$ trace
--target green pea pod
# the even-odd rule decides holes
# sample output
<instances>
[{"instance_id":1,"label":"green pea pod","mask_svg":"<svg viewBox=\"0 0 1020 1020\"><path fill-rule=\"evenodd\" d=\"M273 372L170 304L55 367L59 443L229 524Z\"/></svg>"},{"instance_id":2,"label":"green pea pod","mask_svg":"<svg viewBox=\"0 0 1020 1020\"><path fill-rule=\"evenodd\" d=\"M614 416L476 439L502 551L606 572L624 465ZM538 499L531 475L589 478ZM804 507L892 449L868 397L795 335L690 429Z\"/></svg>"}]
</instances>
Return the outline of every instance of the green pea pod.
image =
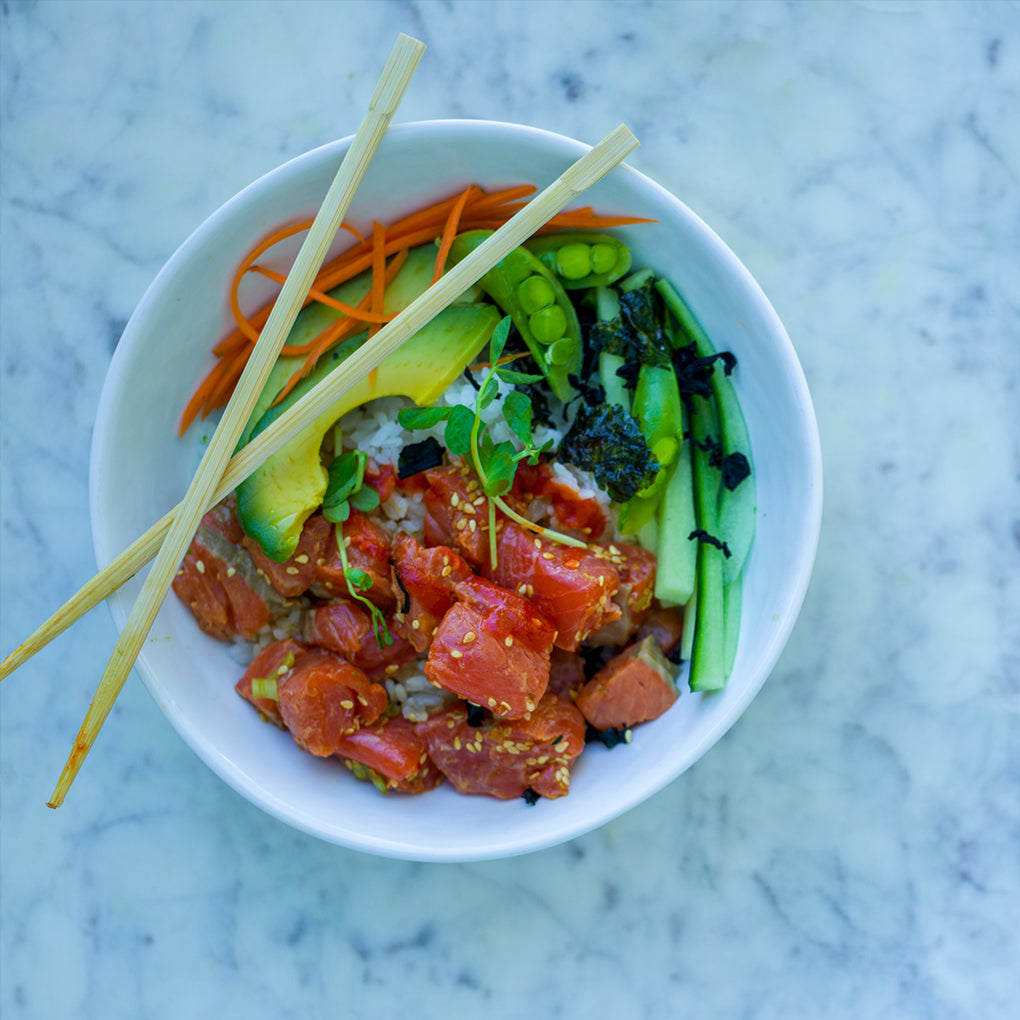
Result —
<instances>
[{"instance_id":1,"label":"green pea pod","mask_svg":"<svg viewBox=\"0 0 1020 1020\"><path fill-rule=\"evenodd\" d=\"M578 289L610 285L629 271L632 260L629 248L615 237L600 233L571 231L537 236L527 241L525 246L556 274L565 289Z\"/></svg>"},{"instance_id":2,"label":"green pea pod","mask_svg":"<svg viewBox=\"0 0 1020 1020\"><path fill-rule=\"evenodd\" d=\"M655 515L683 442L683 415L677 379L672 367L643 365L640 370L631 410L638 422L649 448L661 466L653 482L621 507L619 528L626 533L634 533Z\"/></svg>"},{"instance_id":3,"label":"green pea pod","mask_svg":"<svg viewBox=\"0 0 1020 1020\"><path fill-rule=\"evenodd\" d=\"M568 376L580 373L582 354L581 330L574 307L556 276L528 248L520 247L510 253L481 279L478 285L513 321L557 397L565 403L576 394ZM450 264L457 264L493 233L488 230L474 230L460 235L454 240L450 253Z\"/></svg>"}]
</instances>

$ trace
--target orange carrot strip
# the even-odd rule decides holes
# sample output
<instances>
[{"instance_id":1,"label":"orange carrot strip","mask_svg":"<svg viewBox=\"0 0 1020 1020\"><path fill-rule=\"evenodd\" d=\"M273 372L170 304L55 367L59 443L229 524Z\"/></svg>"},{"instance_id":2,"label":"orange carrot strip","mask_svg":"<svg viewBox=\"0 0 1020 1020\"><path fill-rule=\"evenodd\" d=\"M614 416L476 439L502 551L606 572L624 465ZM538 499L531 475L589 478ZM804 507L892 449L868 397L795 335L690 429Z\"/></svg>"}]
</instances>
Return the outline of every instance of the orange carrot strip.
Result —
<instances>
[{"instance_id":1,"label":"orange carrot strip","mask_svg":"<svg viewBox=\"0 0 1020 1020\"><path fill-rule=\"evenodd\" d=\"M219 379L229 365L229 361L222 360L217 362L207 374L193 394L184 410L179 427L179 435L183 435L204 404L208 395L215 387Z\"/></svg>"},{"instance_id":2,"label":"orange carrot strip","mask_svg":"<svg viewBox=\"0 0 1020 1020\"><path fill-rule=\"evenodd\" d=\"M351 317L368 322L379 322L384 323L390 321L395 315L383 313L378 315L370 311L342 302L313 286L309 291L308 297L315 302L326 305ZM282 284L287 279L284 275L272 270L256 265L250 270Z\"/></svg>"},{"instance_id":3,"label":"orange carrot strip","mask_svg":"<svg viewBox=\"0 0 1020 1020\"><path fill-rule=\"evenodd\" d=\"M468 199L478 190L475 185L471 185L463 191L451 209L443 229L435 264L432 281L434 283L438 281L444 273L446 264L453 241L457 233L458 225Z\"/></svg>"},{"instance_id":4,"label":"orange carrot strip","mask_svg":"<svg viewBox=\"0 0 1020 1020\"><path fill-rule=\"evenodd\" d=\"M373 248L372 273L370 291L370 310L376 315L381 315L383 311L383 300L385 284L385 272L386 268L385 259L386 229L384 225L375 220L373 224ZM378 329L378 325L374 324L369 329L369 337L374 336Z\"/></svg>"}]
</instances>

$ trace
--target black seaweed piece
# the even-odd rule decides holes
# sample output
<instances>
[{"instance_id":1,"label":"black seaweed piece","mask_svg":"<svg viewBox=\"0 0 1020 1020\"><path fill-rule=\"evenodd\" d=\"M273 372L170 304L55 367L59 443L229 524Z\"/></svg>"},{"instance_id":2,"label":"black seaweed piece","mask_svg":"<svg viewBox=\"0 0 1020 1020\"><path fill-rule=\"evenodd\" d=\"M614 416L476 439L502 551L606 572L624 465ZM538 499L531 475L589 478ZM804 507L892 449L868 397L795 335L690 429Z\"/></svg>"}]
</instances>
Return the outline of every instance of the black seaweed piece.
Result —
<instances>
[{"instance_id":1,"label":"black seaweed piece","mask_svg":"<svg viewBox=\"0 0 1020 1020\"><path fill-rule=\"evenodd\" d=\"M661 367L670 364L671 345L663 327L665 320L665 309L663 300L652 279L640 287L620 295L621 315L628 321L632 334L636 357L644 364Z\"/></svg>"},{"instance_id":2,"label":"black seaweed piece","mask_svg":"<svg viewBox=\"0 0 1020 1020\"><path fill-rule=\"evenodd\" d=\"M669 651L664 653L667 660L674 665L679 666L683 664L682 651L682 641L678 641L675 646Z\"/></svg>"},{"instance_id":3,"label":"black seaweed piece","mask_svg":"<svg viewBox=\"0 0 1020 1020\"><path fill-rule=\"evenodd\" d=\"M444 457L443 448L434 437L429 437L422 441L407 445L401 450L398 460L397 477L402 480L427 469L442 465Z\"/></svg>"},{"instance_id":4,"label":"black seaweed piece","mask_svg":"<svg viewBox=\"0 0 1020 1020\"><path fill-rule=\"evenodd\" d=\"M733 490L750 475L751 471L750 465L745 455L738 450L724 457L722 464L722 482L729 490Z\"/></svg>"},{"instance_id":5,"label":"black seaweed piece","mask_svg":"<svg viewBox=\"0 0 1020 1020\"><path fill-rule=\"evenodd\" d=\"M712 535L704 529L694 529L687 538L691 540L695 539L700 542L711 545L719 549L723 552L725 558L730 558L731 552L726 542Z\"/></svg>"},{"instance_id":6,"label":"black seaweed piece","mask_svg":"<svg viewBox=\"0 0 1020 1020\"><path fill-rule=\"evenodd\" d=\"M405 615L409 612L411 604L411 599L410 595L399 576L396 570L393 570L392 574L403 596L404 601L400 612ZM389 562L391 567L395 566L392 557Z\"/></svg>"},{"instance_id":7,"label":"black seaweed piece","mask_svg":"<svg viewBox=\"0 0 1020 1020\"><path fill-rule=\"evenodd\" d=\"M542 796L529 786L522 794L522 798L527 806L534 806Z\"/></svg>"},{"instance_id":8,"label":"black seaweed piece","mask_svg":"<svg viewBox=\"0 0 1020 1020\"><path fill-rule=\"evenodd\" d=\"M469 701L465 701L465 705L467 710L466 721L470 727L477 728L483 725L486 720L488 714L485 708Z\"/></svg>"},{"instance_id":9,"label":"black seaweed piece","mask_svg":"<svg viewBox=\"0 0 1020 1020\"><path fill-rule=\"evenodd\" d=\"M685 397L696 396L709 397L713 395L711 380L715 362L721 361L725 375L729 375L737 363L736 357L729 351L718 352L706 357L698 357L696 344L692 342L675 349L672 354L672 362L681 395Z\"/></svg>"},{"instance_id":10,"label":"black seaweed piece","mask_svg":"<svg viewBox=\"0 0 1020 1020\"><path fill-rule=\"evenodd\" d=\"M661 465L651 452L637 422L632 415L619 405L603 405L595 407L582 403L569 430L560 445L558 456L578 467L592 472L598 485L617 503L625 502L651 483Z\"/></svg>"},{"instance_id":11,"label":"black seaweed piece","mask_svg":"<svg viewBox=\"0 0 1020 1020\"><path fill-rule=\"evenodd\" d=\"M588 345L597 353L604 351L616 355L628 363L664 366L670 364L670 344L663 327L665 316L661 298L652 280L641 287L620 295L620 314L614 319L595 322L588 333ZM636 366L632 372L636 377Z\"/></svg>"},{"instance_id":12,"label":"black seaweed piece","mask_svg":"<svg viewBox=\"0 0 1020 1020\"><path fill-rule=\"evenodd\" d=\"M609 750L622 743L627 743L628 728L624 727L599 730L587 723L585 737L585 743L603 743Z\"/></svg>"}]
</instances>

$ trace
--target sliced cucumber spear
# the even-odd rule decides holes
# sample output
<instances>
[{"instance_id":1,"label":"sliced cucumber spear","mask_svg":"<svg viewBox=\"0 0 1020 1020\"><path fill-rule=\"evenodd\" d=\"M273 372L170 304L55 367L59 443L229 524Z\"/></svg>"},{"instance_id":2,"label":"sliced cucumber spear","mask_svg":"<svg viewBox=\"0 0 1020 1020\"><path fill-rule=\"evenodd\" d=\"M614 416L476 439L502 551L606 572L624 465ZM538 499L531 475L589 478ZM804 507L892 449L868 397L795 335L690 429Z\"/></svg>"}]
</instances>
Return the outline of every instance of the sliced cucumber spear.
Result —
<instances>
[{"instance_id":1,"label":"sliced cucumber spear","mask_svg":"<svg viewBox=\"0 0 1020 1020\"><path fill-rule=\"evenodd\" d=\"M732 381L717 363L712 374L712 386L717 408L719 437L723 447L723 454L743 453L752 467L752 473L733 489L721 486L718 501L718 535L726 542L731 554L724 564L724 582L730 584L740 576L755 534L756 489L748 430ZM688 339L696 344L699 357L709 357L717 353L706 333L671 283L660 279L656 285L667 306Z\"/></svg>"}]
</instances>

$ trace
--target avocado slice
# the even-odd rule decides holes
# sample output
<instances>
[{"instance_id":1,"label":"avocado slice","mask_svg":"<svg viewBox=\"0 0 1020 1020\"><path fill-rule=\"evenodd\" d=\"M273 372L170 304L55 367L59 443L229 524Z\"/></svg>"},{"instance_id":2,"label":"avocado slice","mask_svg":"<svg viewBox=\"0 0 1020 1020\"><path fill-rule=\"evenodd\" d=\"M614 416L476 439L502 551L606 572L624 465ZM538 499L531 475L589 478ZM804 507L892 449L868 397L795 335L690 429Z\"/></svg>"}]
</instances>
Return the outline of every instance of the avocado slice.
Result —
<instances>
[{"instance_id":1,"label":"avocado slice","mask_svg":"<svg viewBox=\"0 0 1020 1020\"><path fill-rule=\"evenodd\" d=\"M319 454L326 433L349 411L373 399L397 395L407 396L420 406L432 405L462 372L488 341L500 319L499 311L491 304L450 305L379 364L380 365L249 476L237 489L237 514L246 533L256 541L267 557L282 563L294 553L305 521L320 505L329 479ZM259 434L361 345L365 335L349 339L329 354L283 401L266 411L251 433L252 437Z\"/></svg>"}]
</instances>

